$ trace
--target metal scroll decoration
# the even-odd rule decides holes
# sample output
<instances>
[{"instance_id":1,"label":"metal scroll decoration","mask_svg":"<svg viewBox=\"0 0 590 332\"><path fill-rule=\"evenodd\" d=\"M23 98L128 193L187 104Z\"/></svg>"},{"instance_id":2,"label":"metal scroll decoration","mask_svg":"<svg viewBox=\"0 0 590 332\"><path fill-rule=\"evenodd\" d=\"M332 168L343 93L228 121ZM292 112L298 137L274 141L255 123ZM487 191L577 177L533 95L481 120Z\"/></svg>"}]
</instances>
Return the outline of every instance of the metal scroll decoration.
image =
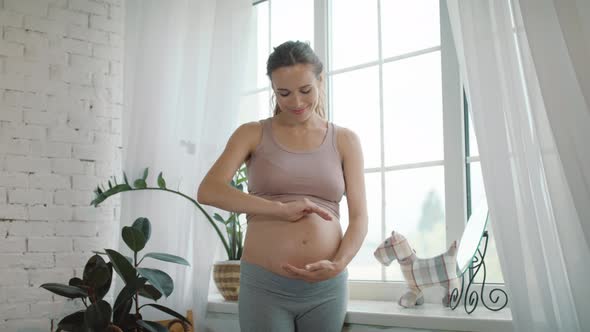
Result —
<instances>
[{"instance_id":1,"label":"metal scroll decoration","mask_svg":"<svg viewBox=\"0 0 590 332\"><path fill-rule=\"evenodd\" d=\"M485 240L483 248L483 252L478 248L470 266L461 277L461 289L454 288L451 293L450 300L450 307L453 311L458 307L463 299L465 311L470 314L476 309L480 301L488 310L495 311L502 310L508 304L508 297L505 291L499 288L494 288L490 290L486 297L484 292L486 277L486 267L484 259L487 249L489 239L487 229L482 236L482 240ZM483 268L483 279L480 285L474 283L475 278ZM465 289L465 278L468 278L468 283Z\"/></svg>"}]
</instances>

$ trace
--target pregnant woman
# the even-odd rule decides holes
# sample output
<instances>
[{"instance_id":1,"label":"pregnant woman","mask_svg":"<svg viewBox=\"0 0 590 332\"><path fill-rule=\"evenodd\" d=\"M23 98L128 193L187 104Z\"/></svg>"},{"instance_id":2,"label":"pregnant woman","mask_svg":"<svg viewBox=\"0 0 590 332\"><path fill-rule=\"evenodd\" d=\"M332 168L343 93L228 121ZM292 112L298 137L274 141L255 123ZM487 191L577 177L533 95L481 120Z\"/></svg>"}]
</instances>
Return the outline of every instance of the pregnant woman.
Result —
<instances>
[{"instance_id":1,"label":"pregnant woman","mask_svg":"<svg viewBox=\"0 0 590 332\"><path fill-rule=\"evenodd\" d=\"M243 124L234 132L221 155L206 175L199 188L198 202L230 211L246 213L248 225L241 264L239 304L239 318L241 331L328 331L341 331L347 306L347 266L360 248L367 232L367 215L362 152L358 136L350 130L327 121L324 110L323 64L307 43L289 41L275 48L267 60L267 73L273 88L276 104L273 116L265 120ZM228 183L243 162L247 165L249 194L234 189ZM343 235L339 217L339 202L346 192L349 216L348 227Z\"/></svg>"}]
</instances>

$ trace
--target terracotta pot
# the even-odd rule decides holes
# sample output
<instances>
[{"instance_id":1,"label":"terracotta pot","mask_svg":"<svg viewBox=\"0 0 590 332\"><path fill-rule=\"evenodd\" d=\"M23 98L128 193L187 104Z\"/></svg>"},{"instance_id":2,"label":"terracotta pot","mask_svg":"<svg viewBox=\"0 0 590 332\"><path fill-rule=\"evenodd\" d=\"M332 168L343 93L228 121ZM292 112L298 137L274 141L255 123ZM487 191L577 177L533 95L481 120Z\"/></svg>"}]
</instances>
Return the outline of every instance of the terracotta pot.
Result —
<instances>
[{"instance_id":1,"label":"terracotta pot","mask_svg":"<svg viewBox=\"0 0 590 332\"><path fill-rule=\"evenodd\" d=\"M113 324L109 324L109 325L106 330L106 332L123 332L119 327Z\"/></svg>"},{"instance_id":2,"label":"terracotta pot","mask_svg":"<svg viewBox=\"0 0 590 332\"><path fill-rule=\"evenodd\" d=\"M216 286L226 301L237 301L238 299L240 283L240 260L230 260L228 261L220 261L215 263L213 267L213 278Z\"/></svg>"}]
</instances>

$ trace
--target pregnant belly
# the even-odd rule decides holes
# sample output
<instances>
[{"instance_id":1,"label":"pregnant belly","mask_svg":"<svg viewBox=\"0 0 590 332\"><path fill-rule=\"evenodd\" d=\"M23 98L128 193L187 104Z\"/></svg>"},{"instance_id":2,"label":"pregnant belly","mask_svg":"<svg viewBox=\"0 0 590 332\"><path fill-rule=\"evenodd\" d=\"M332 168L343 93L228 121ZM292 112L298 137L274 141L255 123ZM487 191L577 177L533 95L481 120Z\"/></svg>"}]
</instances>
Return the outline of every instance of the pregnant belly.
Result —
<instances>
[{"instance_id":1,"label":"pregnant belly","mask_svg":"<svg viewBox=\"0 0 590 332\"><path fill-rule=\"evenodd\" d=\"M306 264L316 262L324 259L331 260L335 255L339 247L342 237L342 232L339 220L334 217L329 222L315 214L311 214L295 222L272 219L264 219L260 217L252 218L248 224L242 260L259 265L272 272L285 276L291 276L281 267L285 262L302 269Z\"/></svg>"}]
</instances>

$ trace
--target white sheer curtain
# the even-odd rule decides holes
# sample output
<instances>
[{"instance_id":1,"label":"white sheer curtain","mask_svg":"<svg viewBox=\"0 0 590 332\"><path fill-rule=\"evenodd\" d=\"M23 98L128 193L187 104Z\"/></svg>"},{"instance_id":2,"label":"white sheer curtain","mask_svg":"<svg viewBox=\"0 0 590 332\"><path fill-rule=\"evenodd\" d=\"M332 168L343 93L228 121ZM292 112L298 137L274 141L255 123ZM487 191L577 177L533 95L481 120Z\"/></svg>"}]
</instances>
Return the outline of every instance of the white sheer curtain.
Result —
<instances>
[{"instance_id":1,"label":"white sheer curtain","mask_svg":"<svg viewBox=\"0 0 590 332\"><path fill-rule=\"evenodd\" d=\"M253 33L251 0L127 0L126 5L125 94L124 143L123 164L130 181L140 177L145 167L149 167L148 186L155 186L158 173L162 171L168 187L196 198L197 187L205 173L219 155L231 133L237 126L240 98L243 88L245 70L249 63ZM152 225L152 237L143 252L165 252L184 257L191 262L191 268L147 259L142 264L169 272L176 285L171 298L159 302L183 314L192 307L195 319L201 325L204 321L213 258L220 242L213 228L195 206L185 199L169 193L148 191L122 195L121 225L130 225L137 217L148 217ZM162 319L170 316L155 311L141 311L146 319Z\"/></svg>"},{"instance_id":2,"label":"white sheer curtain","mask_svg":"<svg viewBox=\"0 0 590 332\"><path fill-rule=\"evenodd\" d=\"M590 248L590 148L590 3L584 0L448 0L448 6L463 79L466 87L480 152L486 192L500 259L507 288L516 331L590 331L590 285L587 281L590 276Z\"/></svg>"}]
</instances>

